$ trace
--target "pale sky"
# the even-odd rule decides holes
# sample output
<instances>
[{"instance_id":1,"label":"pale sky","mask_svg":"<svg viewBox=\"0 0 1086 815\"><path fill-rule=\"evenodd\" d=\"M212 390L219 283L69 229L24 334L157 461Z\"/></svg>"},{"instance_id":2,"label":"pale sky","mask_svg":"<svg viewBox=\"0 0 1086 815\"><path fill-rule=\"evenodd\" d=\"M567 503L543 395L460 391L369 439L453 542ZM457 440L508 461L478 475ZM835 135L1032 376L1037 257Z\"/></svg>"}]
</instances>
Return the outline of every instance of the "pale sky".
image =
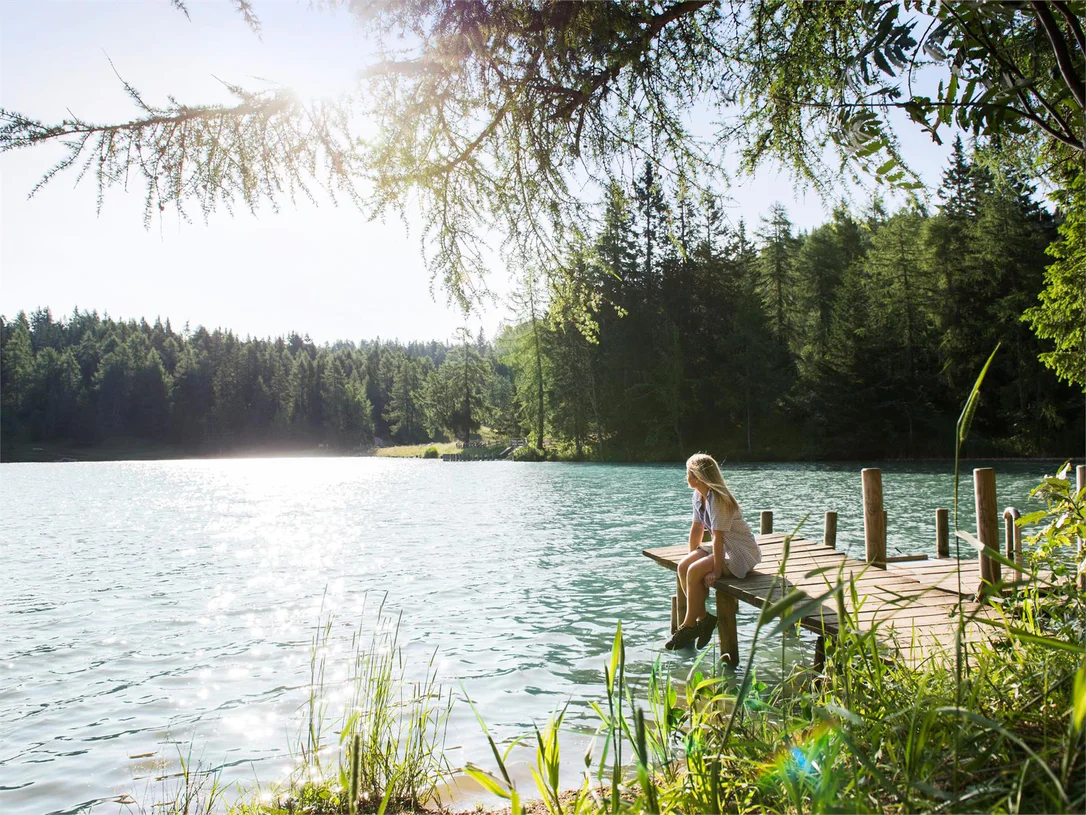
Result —
<instances>
[{"instance_id":1,"label":"pale sky","mask_svg":"<svg viewBox=\"0 0 1086 815\"><path fill-rule=\"evenodd\" d=\"M178 330L186 322L261 337L307 332L318 343L372 338L447 339L458 326L483 327L491 337L508 313L502 301L466 319L437 286L431 297L430 276L423 264L418 223L408 227L394 215L382 222L368 222L354 207L282 202L279 214L266 205L255 218L246 211L214 214L206 224L194 207L194 223L182 223L170 210L147 231L144 227L142 186L108 192L102 214L96 214L93 178L75 187L75 173L59 176L29 201L26 196L37 180L64 152L40 149L0 155L0 313L7 316L42 305L66 316L76 306L126 318L169 318ZM151 103L166 105L168 95L192 104L230 100L216 78L256 89L259 77L290 86L305 95L335 95L365 63L366 44L347 13L312 10L307 0L254 0L263 25L262 40L253 35L228 0L188 0L189 21L166 0L0 0L0 105L48 123L64 118L68 109L88 121L126 120L136 115L109 63ZM798 229L810 229L828 218L816 194L797 195L786 176L768 171L732 189L731 218L744 217L753 229L774 200L784 203ZM907 128L902 131L906 156L929 184L937 182L947 151ZM509 288L509 275L496 258L487 282L501 300Z\"/></svg>"}]
</instances>

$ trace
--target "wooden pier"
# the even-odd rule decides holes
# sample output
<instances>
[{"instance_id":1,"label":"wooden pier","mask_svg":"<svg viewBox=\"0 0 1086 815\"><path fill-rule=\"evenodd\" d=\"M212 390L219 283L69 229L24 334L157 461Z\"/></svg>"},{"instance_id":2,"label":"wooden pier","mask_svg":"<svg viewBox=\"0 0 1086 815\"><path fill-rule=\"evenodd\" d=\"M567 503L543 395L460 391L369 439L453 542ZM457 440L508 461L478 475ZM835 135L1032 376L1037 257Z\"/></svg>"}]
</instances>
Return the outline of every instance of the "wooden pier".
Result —
<instances>
[{"instance_id":1,"label":"wooden pier","mask_svg":"<svg viewBox=\"0 0 1086 815\"><path fill-rule=\"evenodd\" d=\"M743 578L724 577L714 583L721 657L734 665L741 658L735 617L740 601L762 609L797 589L811 599L822 597L836 585L844 590L824 599L798 622L819 636L816 659L823 656L825 639L837 637L842 629L838 614L842 607L854 631L873 633L900 660L914 666L953 655L960 625L966 642L982 642L998 634L998 628L976 620L999 621L999 614L984 601L986 592L1001 580L998 562L982 555L977 559L960 561L949 556L946 509L936 510L936 557L930 559L923 555L888 556L886 550L886 514L882 507L881 472L866 468L862 473L864 492L865 561L850 558L836 549L837 513L826 513L823 541L816 541L772 532L772 512L761 512L759 541L763 562ZM989 469L974 470L978 538L987 548L999 547L994 472ZM686 544L643 550L647 558L674 571L690 550ZM1005 511L1008 558L1021 563L1021 531L1013 524L1018 512L1010 508ZM672 631L686 614L686 599L676 579L676 593L672 598Z\"/></svg>"}]
</instances>

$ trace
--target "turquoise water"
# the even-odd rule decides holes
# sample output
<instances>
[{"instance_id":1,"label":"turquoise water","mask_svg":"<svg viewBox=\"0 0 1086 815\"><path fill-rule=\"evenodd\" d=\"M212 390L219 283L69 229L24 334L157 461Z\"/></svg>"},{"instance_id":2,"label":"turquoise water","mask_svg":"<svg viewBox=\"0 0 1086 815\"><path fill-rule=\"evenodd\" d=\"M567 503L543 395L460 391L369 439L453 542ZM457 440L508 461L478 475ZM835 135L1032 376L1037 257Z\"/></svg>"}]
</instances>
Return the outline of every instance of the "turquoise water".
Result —
<instances>
[{"instance_id":1,"label":"turquoise water","mask_svg":"<svg viewBox=\"0 0 1086 815\"><path fill-rule=\"evenodd\" d=\"M228 783L273 782L289 772L310 670L310 642L321 613L335 612L329 664L346 666L346 649L365 605L383 597L390 612L402 614L400 640L419 671L435 652L439 677L449 691L467 690L500 739L521 735L569 700L569 744L582 747L595 723L586 702L598 698L617 622L626 634L629 671L642 678L657 657L677 679L686 676L694 656L664 652L674 577L642 556L641 549L686 541L691 499L681 465L462 463L364 458L323 458L3 465L0 469L0 632L0 812L33 813L120 809L109 800L126 793L142 801L177 765L178 751L188 752ZM863 558L860 465L770 464L725 467L725 476L754 527L761 509L773 509L778 530L790 529L810 513L804 534L820 538L824 511L839 512L838 548ZM952 465L883 464L890 553L934 553L934 509L951 504ZM466 704L455 709L448 736L452 763L487 763L490 752ZM1058 463L996 463L1000 505L1026 507L1027 490ZM794 661L809 661L814 644L803 634L758 661L754 670L771 681ZM963 479L962 528L972 528L971 478ZM741 607L740 642L749 644L755 611Z\"/></svg>"}]
</instances>

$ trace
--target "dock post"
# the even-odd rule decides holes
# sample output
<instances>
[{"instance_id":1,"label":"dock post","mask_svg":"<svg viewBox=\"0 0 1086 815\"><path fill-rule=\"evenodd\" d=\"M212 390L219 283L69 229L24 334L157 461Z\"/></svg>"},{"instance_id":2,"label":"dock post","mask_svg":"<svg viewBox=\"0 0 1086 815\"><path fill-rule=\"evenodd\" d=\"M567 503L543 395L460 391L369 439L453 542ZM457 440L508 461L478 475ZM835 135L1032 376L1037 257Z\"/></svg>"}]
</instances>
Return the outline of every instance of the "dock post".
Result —
<instances>
[{"instance_id":1,"label":"dock post","mask_svg":"<svg viewBox=\"0 0 1086 815\"><path fill-rule=\"evenodd\" d=\"M717 626L721 657L735 667L739 662L739 652L736 614L738 607L738 600L720 591L716 591L717 621Z\"/></svg>"},{"instance_id":2,"label":"dock post","mask_svg":"<svg viewBox=\"0 0 1086 815\"><path fill-rule=\"evenodd\" d=\"M773 529L773 512L770 510L762 510L760 517L760 534L766 535L772 533Z\"/></svg>"},{"instance_id":3,"label":"dock post","mask_svg":"<svg viewBox=\"0 0 1086 815\"><path fill-rule=\"evenodd\" d=\"M1007 507L1002 514L1005 527L1005 549L1007 559L1015 563L1019 569L1022 565L1022 548L1021 529L1016 522L1020 517L1020 513L1015 507Z\"/></svg>"},{"instance_id":4,"label":"dock post","mask_svg":"<svg viewBox=\"0 0 1086 815\"><path fill-rule=\"evenodd\" d=\"M977 529L977 537L986 549L999 550L998 516L997 512L995 471L991 468L975 468L974 473L975 506ZM978 593L984 593L984 584L993 585L1001 581L1001 564L980 553L980 568L981 584L978 588Z\"/></svg>"},{"instance_id":5,"label":"dock post","mask_svg":"<svg viewBox=\"0 0 1086 815\"><path fill-rule=\"evenodd\" d=\"M677 595L672 595L671 598L670 632L672 634L676 633L678 626L677 603Z\"/></svg>"},{"instance_id":6,"label":"dock post","mask_svg":"<svg viewBox=\"0 0 1086 815\"><path fill-rule=\"evenodd\" d=\"M949 545L949 510L946 508L936 508L936 534L937 558L947 558L950 556Z\"/></svg>"},{"instance_id":7,"label":"dock post","mask_svg":"<svg viewBox=\"0 0 1086 815\"><path fill-rule=\"evenodd\" d=\"M877 568L886 569L886 542L885 523L886 517L883 510L883 497L881 471L876 468L865 468L861 471L864 512L864 525L866 560Z\"/></svg>"},{"instance_id":8,"label":"dock post","mask_svg":"<svg viewBox=\"0 0 1086 815\"><path fill-rule=\"evenodd\" d=\"M837 512L828 510L825 514L824 529L824 545L830 548L836 548L837 518Z\"/></svg>"},{"instance_id":9,"label":"dock post","mask_svg":"<svg viewBox=\"0 0 1086 815\"><path fill-rule=\"evenodd\" d=\"M1086 465L1076 465L1076 494L1081 494L1086 487ZM1079 560L1081 561L1086 551L1086 538L1079 538ZM1086 592L1086 571L1079 573L1079 589Z\"/></svg>"}]
</instances>

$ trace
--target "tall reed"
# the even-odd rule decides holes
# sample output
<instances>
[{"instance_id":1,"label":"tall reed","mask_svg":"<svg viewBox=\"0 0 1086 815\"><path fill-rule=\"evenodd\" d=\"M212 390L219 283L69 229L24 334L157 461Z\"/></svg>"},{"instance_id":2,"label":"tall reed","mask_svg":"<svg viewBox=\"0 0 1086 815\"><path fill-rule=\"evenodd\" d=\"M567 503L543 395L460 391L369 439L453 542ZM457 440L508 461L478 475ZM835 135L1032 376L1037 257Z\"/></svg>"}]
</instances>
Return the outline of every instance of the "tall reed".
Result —
<instances>
[{"instance_id":1,"label":"tall reed","mask_svg":"<svg viewBox=\"0 0 1086 815\"><path fill-rule=\"evenodd\" d=\"M413 811L432 799L438 786L452 771L443 751L453 699L438 683L435 657L431 655L420 677L412 678L399 639L399 617L389 613L381 600L373 620L368 620L364 608L359 626L352 632L346 687L329 683L327 662L334 649L335 616L325 615L317 624L311 646L311 680L298 747L299 766L284 786L231 809L238 815L274 815L300 813L311 815L353 815L357 813ZM331 698L345 695L347 700L335 726L331 710Z\"/></svg>"}]
</instances>

